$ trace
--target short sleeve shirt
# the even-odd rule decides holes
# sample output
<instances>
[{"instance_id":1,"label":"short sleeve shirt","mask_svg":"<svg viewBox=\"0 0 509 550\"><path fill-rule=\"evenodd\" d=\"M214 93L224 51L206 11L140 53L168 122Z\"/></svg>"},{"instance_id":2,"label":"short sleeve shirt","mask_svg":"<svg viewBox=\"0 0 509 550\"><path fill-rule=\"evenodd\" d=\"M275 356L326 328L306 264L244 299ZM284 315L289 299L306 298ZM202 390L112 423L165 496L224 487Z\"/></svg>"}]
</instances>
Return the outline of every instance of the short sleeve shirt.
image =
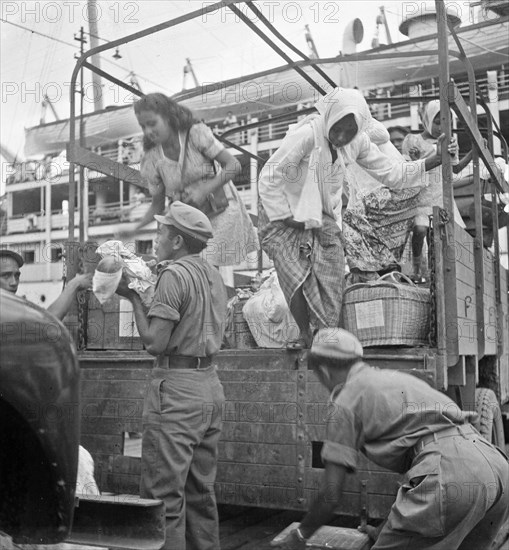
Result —
<instances>
[{"instance_id":1,"label":"short sleeve shirt","mask_svg":"<svg viewBox=\"0 0 509 550\"><path fill-rule=\"evenodd\" d=\"M360 451L380 466L399 473L406 472L408 464L408 451L424 436L447 428L455 424L461 424L475 418L475 413L462 411L454 402L444 394L432 388L425 382L412 375L393 370L373 368L363 363L357 363L351 369L343 387L337 389L332 393L326 431L326 438L322 451L322 460L332 462L353 470L357 467Z\"/></svg>"},{"instance_id":2,"label":"short sleeve shirt","mask_svg":"<svg viewBox=\"0 0 509 550\"><path fill-rule=\"evenodd\" d=\"M160 272L156 286L153 303L148 313L149 318L158 317L175 323L165 354L201 357L214 355L220 349L225 329L227 296L224 284L218 271L197 255L190 255L168 264Z\"/></svg>"},{"instance_id":3,"label":"short sleeve shirt","mask_svg":"<svg viewBox=\"0 0 509 550\"><path fill-rule=\"evenodd\" d=\"M179 133L179 137L181 153L178 162L166 157L161 146L157 145L145 153L142 159L140 170L143 178L147 181L148 186L152 196L162 189L167 196L172 196L181 189L181 184L198 180L212 171L211 161L218 156L224 147L214 136L210 128L203 123L196 123L190 128L188 141L186 149L186 132ZM186 156L183 175L182 168L184 164L184 155Z\"/></svg>"}]
</instances>

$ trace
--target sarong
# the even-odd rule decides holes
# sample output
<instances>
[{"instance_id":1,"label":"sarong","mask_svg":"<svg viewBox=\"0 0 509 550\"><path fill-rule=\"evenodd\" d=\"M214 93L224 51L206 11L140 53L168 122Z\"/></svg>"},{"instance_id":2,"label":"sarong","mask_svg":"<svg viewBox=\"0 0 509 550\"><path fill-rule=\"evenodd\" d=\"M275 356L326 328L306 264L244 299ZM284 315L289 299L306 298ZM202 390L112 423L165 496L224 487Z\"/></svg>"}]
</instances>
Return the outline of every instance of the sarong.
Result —
<instances>
[{"instance_id":1,"label":"sarong","mask_svg":"<svg viewBox=\"0 0 509 550\"><path fill-rule=\"evenodd\" d=\"M301 287L310 312L310 320L313 328L339 327L344 284L344 255L340 229L333 218L324 213L322 229L302 230L289 227L281 221L270 222L260 203L258 215L258 229L262 247L274 264L283 293L289 306L296 291Z\"/></svg>"},{"instance_id":2,"label":"sarong","mask_svg":"<svg viewBox=\"0 0 509 550\"><path fill-rule=\"evenodd\" d=\"M357 208L351 209L347 208L343 216L343 239L347 261L350 269L356 268L362 271L382 271L398 266L413 225L414 218L420 201L419 196L421 190L417 188L406 189L399 191L393 191L387 188L381 188L365 195Z\"/></svg>"}]
</instances>

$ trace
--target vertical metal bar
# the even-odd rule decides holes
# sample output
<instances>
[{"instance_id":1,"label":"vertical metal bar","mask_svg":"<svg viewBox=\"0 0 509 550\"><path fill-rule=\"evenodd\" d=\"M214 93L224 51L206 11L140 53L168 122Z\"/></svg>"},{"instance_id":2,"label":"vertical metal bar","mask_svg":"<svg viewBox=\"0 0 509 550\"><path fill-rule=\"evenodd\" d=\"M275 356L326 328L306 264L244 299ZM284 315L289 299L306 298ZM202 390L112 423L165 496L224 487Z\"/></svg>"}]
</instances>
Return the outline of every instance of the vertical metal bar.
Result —
<instances>
[{"instance_id":1,"label":"vertical metal bar","mask_svg":"<svg viewBox=\"0 0 509 550\"><path fill-rule=\"evenodd\" d=\"M76 198L75 189L75 163L70 160L69 167L69 190L68 195L69 199L68 224L68 240L73 243L74 239L74 207ZM76 109L75 100L75 90L77 73L75 69L71 78L70 89L70 113L69 126L70 130L68 156L69 161L69 151L73 151L75 147L75 129L76 125L75 114Z\"/></svg>"},{"instance_id":2,"label":"vertical metal bar","mask_svg":"<svg viewBox=\"0 0 509 550\"><path fill-rule=\"evenodd\" d=\"M89 205L85 206L85 199L88 204L88 197L84 197L84 187L85 171L84 167L80 164L79 173L79 240L82 244L85 240L85 218L84 214L85 210ZM84 71L82 66L80 73L80 111L79 134L79 143L81 147L85 147L85 126L83 118L84 112ZM84 38L84 30L81 26L81 55L83 54ZM98 55L96 59L100 59Z\"/></svg>"},{"instance_id":3,"label":"vertical metal bar","mask_svg":"<svg viewBox=\"0 0 509 550\"><path fill-rule=\"evenodd\" d=\"M449 68L448 37L447 16L444 3L440 0L436 0L439 68L440 113L442 133L445 133L445 139L442 144L442 162L443 196L444 208L448 214L447 219L434 221L436 229L443 221L443 238L442 242L444 267L443 271L445 294L445 327L449 329L457 325L457 298L455 252L455 231L453 215L453 201L451 157L448 152L448 146L451 135L451 117L448 92L450 77ZM446 340L446 366L454 366L459 360L459 340L448 333ZM447 373L440 374L446 382Z\"/></svg>"}]
</instances>

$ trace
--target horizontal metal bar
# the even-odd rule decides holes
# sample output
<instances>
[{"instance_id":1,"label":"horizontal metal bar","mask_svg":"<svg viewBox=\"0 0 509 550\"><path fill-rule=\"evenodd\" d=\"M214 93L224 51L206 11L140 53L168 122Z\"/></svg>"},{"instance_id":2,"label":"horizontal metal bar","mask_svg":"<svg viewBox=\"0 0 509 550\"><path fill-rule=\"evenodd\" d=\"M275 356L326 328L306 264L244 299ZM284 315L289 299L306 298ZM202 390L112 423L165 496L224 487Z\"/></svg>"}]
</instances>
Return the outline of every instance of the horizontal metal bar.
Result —
<instances>
[{"instance_id":1,"label":"horizontal metal bar","mask_svg":"<svg viewBox=\"0 0 509 550\"><path fill-rule=\"evenodd\" d=\"M82 66L87 68L93 72L106 79L129 91L135 95L142 97L144 94L139 90L127 84L106 72L95 66L91 64L86 61L84 61Z\"/></svg>"},{"instance_id":2,"label":"horizontal metal bar","mask_svg":"<svg viewBox=\"0 0 509 550\"><path fill-rule=\"evenodd\" d=\"M143 181L140 172L128 166L111 160L79 146L75 143L73 147L68 143L67 150L67 157L68 161L98 172L135 185L144 188L148 188L147 184Z\"/></svg>"}]
</instances>

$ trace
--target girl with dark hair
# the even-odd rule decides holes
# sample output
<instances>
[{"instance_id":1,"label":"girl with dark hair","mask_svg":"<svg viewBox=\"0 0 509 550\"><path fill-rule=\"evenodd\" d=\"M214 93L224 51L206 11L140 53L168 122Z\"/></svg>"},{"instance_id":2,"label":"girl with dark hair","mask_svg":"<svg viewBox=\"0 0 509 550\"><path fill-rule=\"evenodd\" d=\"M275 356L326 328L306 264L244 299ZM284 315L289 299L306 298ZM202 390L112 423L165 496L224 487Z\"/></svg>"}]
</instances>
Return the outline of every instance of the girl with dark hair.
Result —
<instances>
[{"instance_id":1,"label":"girl with dark hair","mask_svg":"<svg viewBox=\"0 0 509 550\"><path fill-rule=\"evenodd\" d=\"M147 182L152 199L150 207L135 227L133 233L154 220L154 214L163 214L167 197L172 201L179 200L201 209L210 195L223 187L228 201L226 209L210 218L215 236L209 242L205 256L210 263L218 267L238 264L245 260L248 253L258 249L258 242L251 220L232 181L241 171L241 165L214 136L208 126L196 120L190 110L161 93L152 93L143 97L134 104L134 111L144 135L144 154L141 164L141 175Z\"/></svg>"}]
</instances>

